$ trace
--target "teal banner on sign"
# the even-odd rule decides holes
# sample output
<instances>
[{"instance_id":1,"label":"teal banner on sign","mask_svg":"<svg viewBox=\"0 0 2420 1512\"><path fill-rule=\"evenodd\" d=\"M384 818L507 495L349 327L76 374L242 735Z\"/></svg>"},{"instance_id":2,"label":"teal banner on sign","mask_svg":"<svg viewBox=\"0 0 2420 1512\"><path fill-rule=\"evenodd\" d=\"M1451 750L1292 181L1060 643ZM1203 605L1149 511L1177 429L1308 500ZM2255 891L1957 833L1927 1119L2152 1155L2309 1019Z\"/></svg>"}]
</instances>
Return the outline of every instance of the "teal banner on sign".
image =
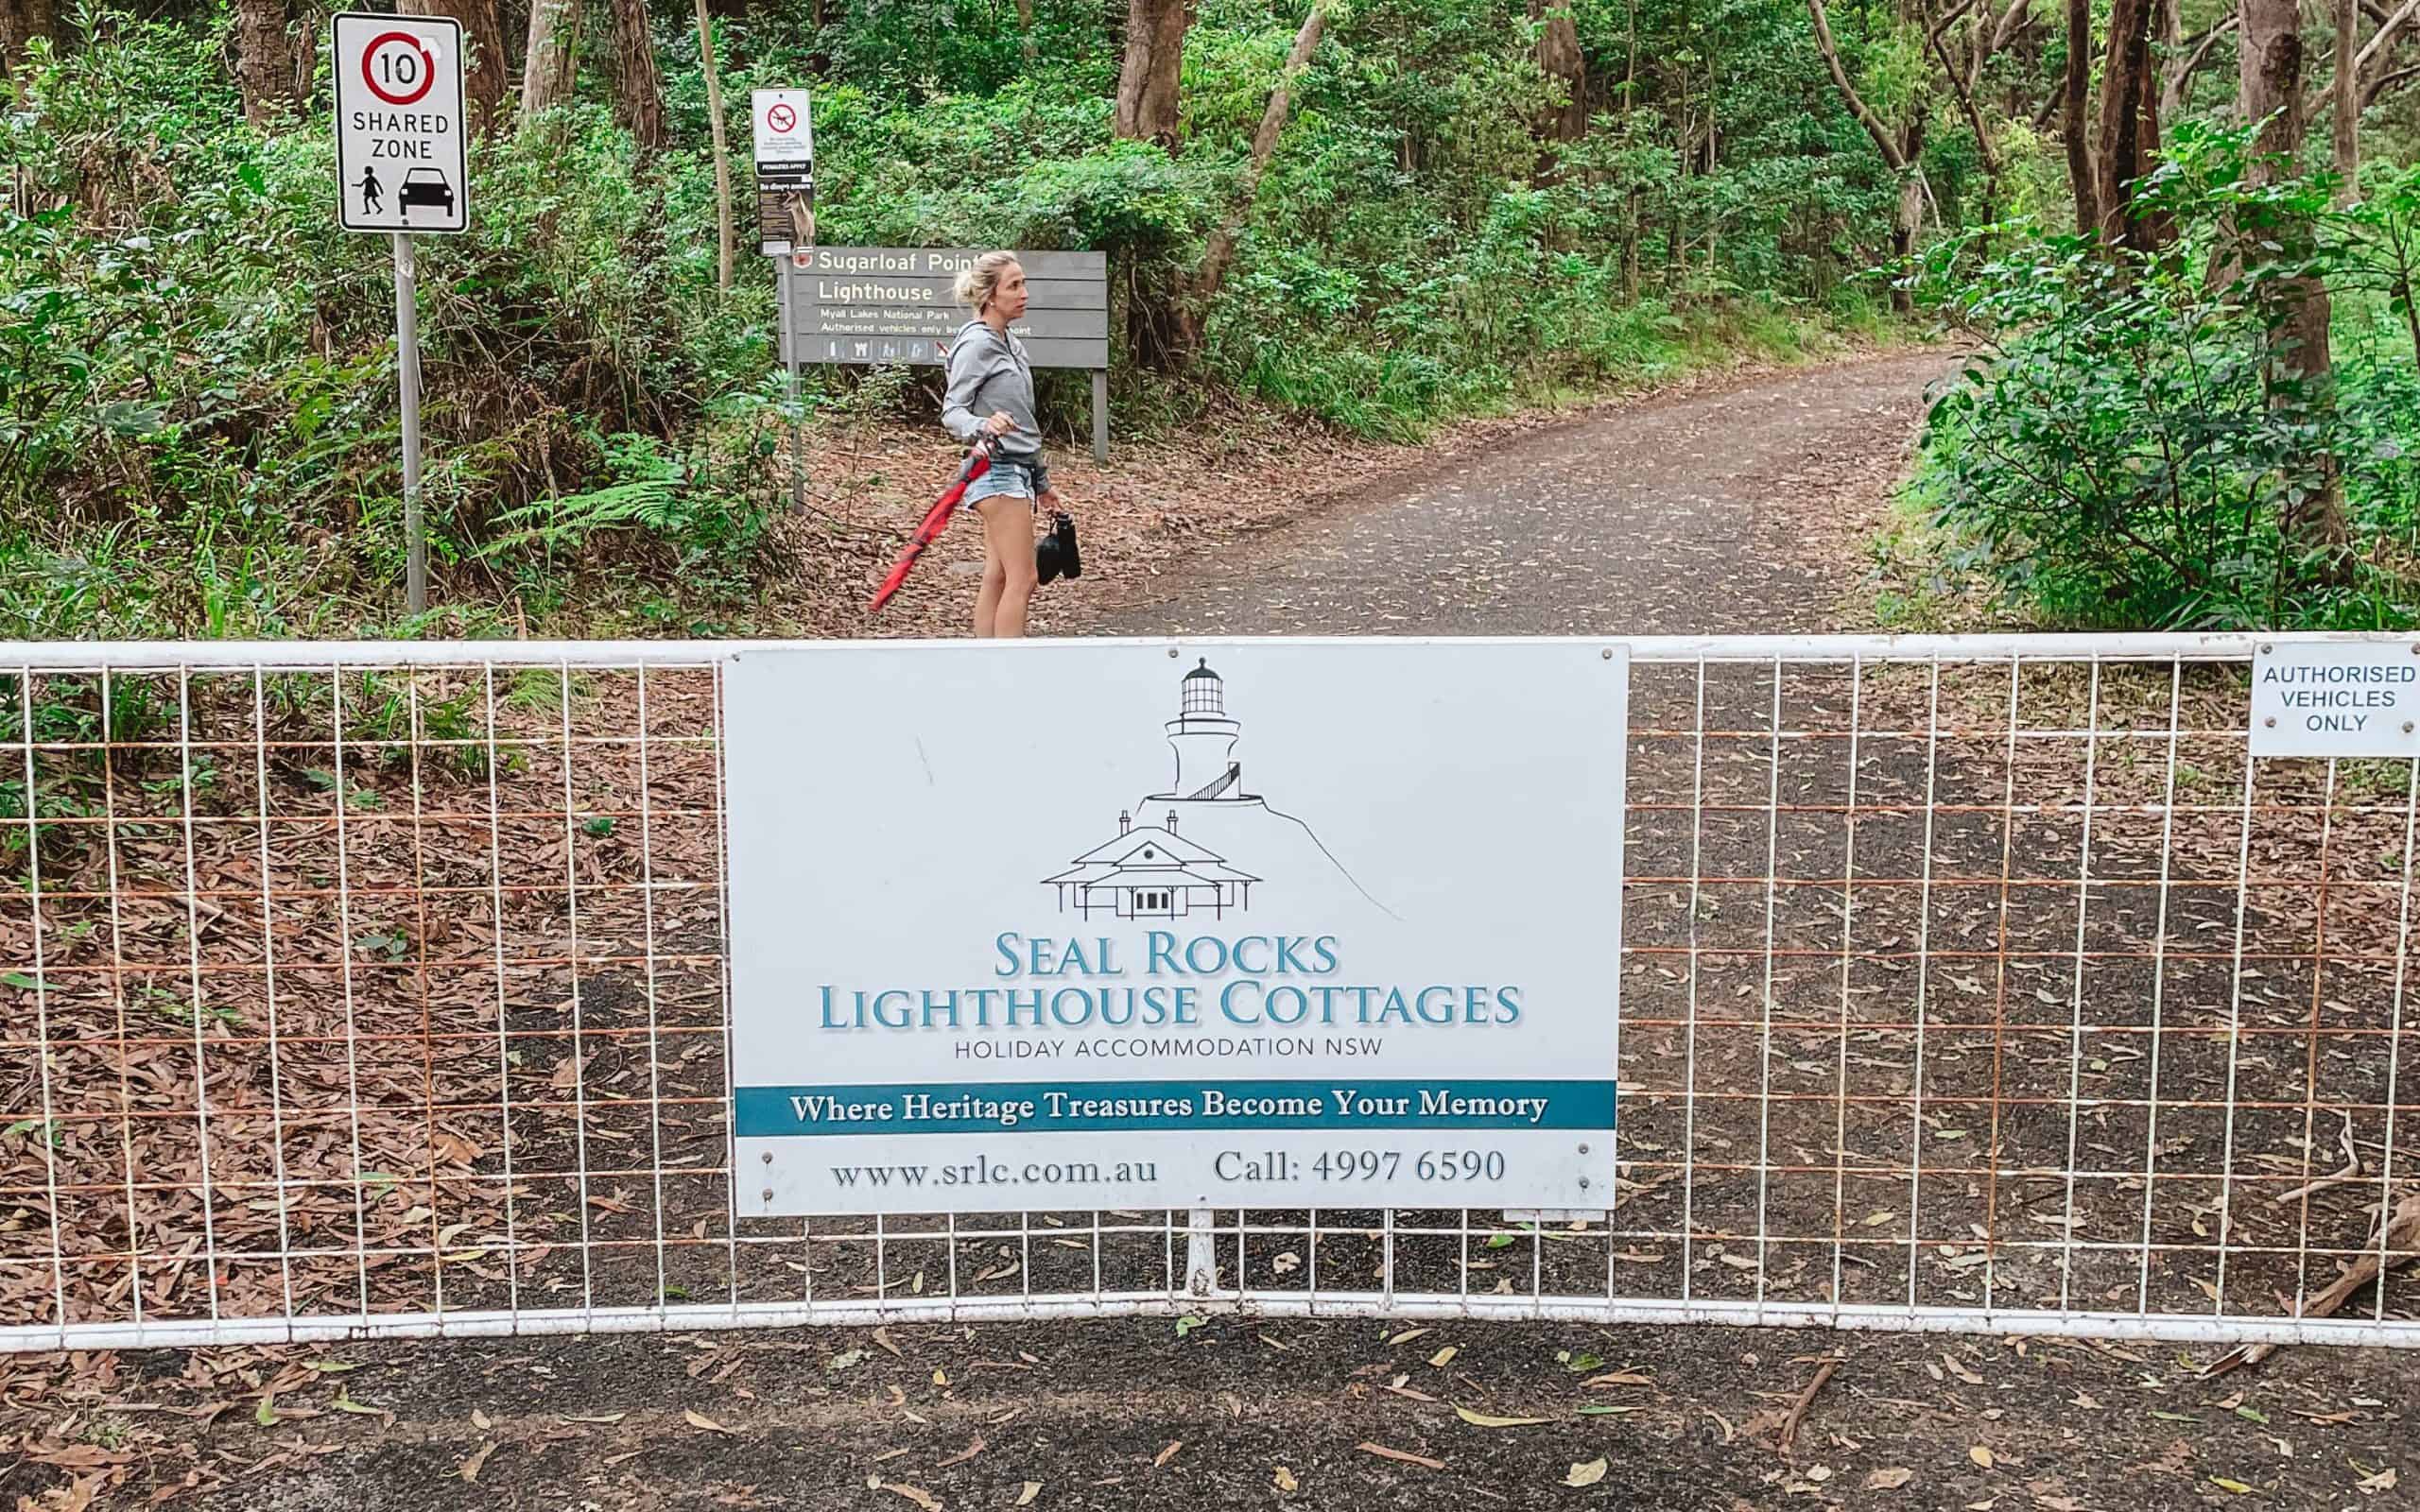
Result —
<instances>
[{"instance_id":1,"label":"teal banner on sign","mask_svg":"<svg viewBox=\"0 0 2420 1512\"><path fill-rule=\"evenodd\" d=\"M959 1134L1000 1130L1049 1133L1115 1131L1611 1129L1615 1119L1615 1081L1378 1081L1355 1083L1328 1080L1046 1082L774 1087L752 1086L735 1089L736 1134L742 1138L832 1135Z\"/></svg>"}]
</instances>

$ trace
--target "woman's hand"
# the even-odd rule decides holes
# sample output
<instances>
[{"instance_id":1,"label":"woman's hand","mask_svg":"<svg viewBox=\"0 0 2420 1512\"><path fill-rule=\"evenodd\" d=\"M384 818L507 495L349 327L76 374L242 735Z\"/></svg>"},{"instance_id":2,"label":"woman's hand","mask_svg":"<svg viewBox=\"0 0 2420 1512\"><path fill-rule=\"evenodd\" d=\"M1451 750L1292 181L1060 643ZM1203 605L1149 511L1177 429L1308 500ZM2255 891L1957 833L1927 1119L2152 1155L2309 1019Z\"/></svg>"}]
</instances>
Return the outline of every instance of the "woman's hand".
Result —
<instances>
[{"instance_id":1,"label":"woman's hand","mask_svg":"<svg viewBox=\"0 0 2420 1512\"><path fill-rule=\"evenodd\" d=\"M995 413L982 422L983 433L994 438L1005 437L1015 429L1015 421L1009 413L1003 410Z\"/></svg>"},{"instance_id":2,"label":"woman's hand","mask_svg":"<svg viewBox=\"0 0 2420 1512\"><path fill-rule=\"evenodd\" d=\"M1037 506L1055 510L1064 510L1071 509L1069 503L1062 491L1052 485L1042 490L1037 499Z\"/></svg>"}]
</instances>

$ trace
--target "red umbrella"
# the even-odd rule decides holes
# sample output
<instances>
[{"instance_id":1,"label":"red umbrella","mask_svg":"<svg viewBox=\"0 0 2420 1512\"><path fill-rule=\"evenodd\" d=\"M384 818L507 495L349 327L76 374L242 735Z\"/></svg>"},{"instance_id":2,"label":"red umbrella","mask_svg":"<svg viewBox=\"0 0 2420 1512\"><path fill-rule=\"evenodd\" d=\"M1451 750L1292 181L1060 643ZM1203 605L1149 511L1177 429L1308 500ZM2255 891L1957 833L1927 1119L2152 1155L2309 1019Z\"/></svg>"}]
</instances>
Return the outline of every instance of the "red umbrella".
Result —
<instances>
[{"instance_id":1,"label":"red umbrella","mask_svg":"<svg viewBox=\"0 0 2420 1512\"><path fill-rule=\"evenodd\" d=\"M917 558L946 525L970 485L989 471L990 459L988 443L977 441L955 480L935 502L903 550L872 601L870 611L879 611L904 583Z\"/></svg>"}]
</instances>

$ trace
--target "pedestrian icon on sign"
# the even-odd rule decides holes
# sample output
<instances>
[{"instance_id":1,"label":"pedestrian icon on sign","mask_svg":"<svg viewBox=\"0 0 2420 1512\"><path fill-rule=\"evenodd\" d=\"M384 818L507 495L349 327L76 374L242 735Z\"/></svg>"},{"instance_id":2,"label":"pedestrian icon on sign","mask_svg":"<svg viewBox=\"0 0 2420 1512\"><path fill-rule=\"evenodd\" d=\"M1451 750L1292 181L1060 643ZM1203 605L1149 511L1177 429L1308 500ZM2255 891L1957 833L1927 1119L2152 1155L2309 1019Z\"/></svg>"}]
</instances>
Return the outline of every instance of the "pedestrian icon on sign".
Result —
<instances>
[{"instance_id":1,"label":"pedestrian icon on sign","mask_svg":"<svg viewBox=\"0 0 2420 1512\"><path fill-rule=\"evenodd\" d=\"M377 214L382 212L382 187L372 169L366 165L359 187L363 197L365 214Z\"/></svg>"}]
</instances>

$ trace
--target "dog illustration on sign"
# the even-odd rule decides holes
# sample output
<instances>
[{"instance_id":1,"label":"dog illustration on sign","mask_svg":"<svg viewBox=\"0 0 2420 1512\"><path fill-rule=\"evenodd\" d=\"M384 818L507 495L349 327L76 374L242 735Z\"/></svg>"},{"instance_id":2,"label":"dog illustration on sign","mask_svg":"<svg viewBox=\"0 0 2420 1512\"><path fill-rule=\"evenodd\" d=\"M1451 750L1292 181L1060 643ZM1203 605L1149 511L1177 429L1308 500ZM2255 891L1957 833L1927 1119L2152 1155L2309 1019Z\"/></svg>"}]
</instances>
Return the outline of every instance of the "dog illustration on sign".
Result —
<instances>
[{"instance_id":1,"label":"dog illustration on sign","mask_svg":"<svg viewBox=\"0 0 2420 1512\"><path fill-rule=\"evenodd\" d=\"M1263 796L1244 789L1241 763L1235 757L1242 724L1226 711L1226 682L1203 659L1180 679L1180 712L1164 725L1175 764L1172 782L1118 813L1116 834L1075 858L1069 868L1042 880L1054 890L1062 912L1126 919L1219 918L1249 909L1263 877L1241 868L1239 848L1260 856L1293 854L1298 865L1328 865L1374 906L1392 915L1366 892L1304 821L1270 807Z\"/></svg>"}]
</instances>

